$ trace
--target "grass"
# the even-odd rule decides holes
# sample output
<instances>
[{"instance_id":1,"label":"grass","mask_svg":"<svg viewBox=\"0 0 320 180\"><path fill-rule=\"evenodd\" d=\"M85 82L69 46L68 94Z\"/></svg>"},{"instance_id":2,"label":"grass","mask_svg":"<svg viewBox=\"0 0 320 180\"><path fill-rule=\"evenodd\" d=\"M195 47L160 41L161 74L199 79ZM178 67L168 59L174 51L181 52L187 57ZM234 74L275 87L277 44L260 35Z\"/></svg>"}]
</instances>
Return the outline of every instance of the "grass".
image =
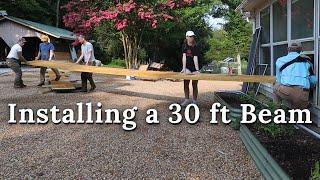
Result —
<instances>
[{"instance_id":1,"label":"grass","mask_svg":"<svg viewBox=\"0 0 320 180\"><path fill-rule=\"evenodd\" d=\"M112 59L112 61L108 64L104 65L105 67L118 68L126 68L126 65L124 60L120 59Z\"/></svg>"}]
</instances>

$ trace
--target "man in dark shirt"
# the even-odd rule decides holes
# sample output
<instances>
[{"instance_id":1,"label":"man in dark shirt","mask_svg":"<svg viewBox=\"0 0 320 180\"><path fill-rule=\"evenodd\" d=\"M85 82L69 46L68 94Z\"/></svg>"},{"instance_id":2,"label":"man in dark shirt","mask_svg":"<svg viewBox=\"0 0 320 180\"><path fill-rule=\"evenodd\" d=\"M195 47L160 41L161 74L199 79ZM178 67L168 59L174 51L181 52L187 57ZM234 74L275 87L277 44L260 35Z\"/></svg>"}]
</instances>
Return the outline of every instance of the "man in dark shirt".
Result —
<instances>
[{"instance_id":1,"label":"man in dark shirt","mask_svg":"<svg viewBox=\"0 0 320 180\"><path fill-rule=\"evenodd\" d=\"M49 37L44 35L41 38L42 42L44 42L39 45L39 52L37 58L36 56L36 60L40 60L51 61L54 57L54 53L55 49L53 44L49 42ZM38 86L41 86L45 84L45 79L46 67L41 67L40 70L40 84L39 82ZM55 81L60 81L58 80L62 77L61 76L58 70L54 68L51 68L54 73L55 73L56 77Z\"/></svg>"}]
</instances>

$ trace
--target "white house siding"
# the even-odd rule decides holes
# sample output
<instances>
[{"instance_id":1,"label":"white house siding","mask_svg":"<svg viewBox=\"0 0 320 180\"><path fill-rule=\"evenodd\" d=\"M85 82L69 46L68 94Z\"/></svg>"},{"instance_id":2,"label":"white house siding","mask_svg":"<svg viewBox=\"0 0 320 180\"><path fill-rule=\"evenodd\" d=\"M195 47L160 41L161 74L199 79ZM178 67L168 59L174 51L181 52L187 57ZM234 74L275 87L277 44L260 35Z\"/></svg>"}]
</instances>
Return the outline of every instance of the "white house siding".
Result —
<instances>
[{"instance_id":1,"label":"white house siding","mask_svg":"<svg viewBox=\"0 0 320 180\"><path fill-rule=\"evenodd\" d=\"M314 33L313 37L298 39L300 41L305 43L314 41L314 46L313 51L309 51L314 53L315 71L319 80L319 73L320 66L319 59L319 49L320 35L319 28L320 24L319 20L320 12L320 4L319 0L314 0L314 20L313 24L314 28ZM291 31L292 31L291 26L292 21L291 14L291 2L294 0L287 0L287 14L289 15L287 18L287 40L282 42L274 42L272 38L273 38L273 15L272 17L273 12L273 8L270 8L270 41L269 45L267 44L262 45L266 47L270 46L271 66L272 70L271 71L272 75L274 75L273 62L274 57L275 59L274 48L276 45L278 49L280 45L286 45L293 41ZM260 18L260 12L270 5L277 0L263 1L258 0L255 2L251 0L248 0L249 6L243 8L250 11L252 20L253 20L256 28L261 26ZM319 84L314 94L313 105L312 110L315 116L314 120L320 128L320 103ZM263 84L261 87L260 92L272 98L273 89L271 84ZM262 48L260 48L258 55L260 63L263 57L261 52Z\"/></svg>"},{"instance_id":2,"label":"white house siding","mask_svg":"<svg viewBox=\"0 0 320 180\"><path fill-rule=\"evenodd\" d=\"M0 22L0 35L7 44L7 45L11 47L17 42L19 38L24 37L40 37L41 35L40 33L36 31L21 25L7 20L5 20Z\"/></svg>"}]
</instances>

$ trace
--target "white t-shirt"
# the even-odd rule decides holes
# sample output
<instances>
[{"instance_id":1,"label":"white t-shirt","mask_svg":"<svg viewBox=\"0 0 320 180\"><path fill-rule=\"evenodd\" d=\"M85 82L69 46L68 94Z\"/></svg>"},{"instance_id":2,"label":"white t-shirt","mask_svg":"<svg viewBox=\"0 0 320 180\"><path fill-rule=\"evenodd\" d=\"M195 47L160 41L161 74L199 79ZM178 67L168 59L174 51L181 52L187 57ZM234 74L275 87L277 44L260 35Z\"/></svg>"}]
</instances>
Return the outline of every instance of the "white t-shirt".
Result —
<instances>
[{"instance_id":1,"label":"white t-shirt","mask_svg":"<svg viewBox=\"0 0 320 180\"><path fill-rule=\"evenodd\" d=\"M13 45L7 57L9 59L10 58L19 59L18 52L22 52L22 48L19 44L15 44L14 47Z\"/></svg>"},{"instance_id":2,"label":"white t-shirt","mask_svg":"<svg viewBox=\"0 0 320 180\"><path fill-rule=\"evenodd\" d=\"M90 60L92 61L93 60L95 60L93 45L89 42L87 42L81 45L81 50L84 56L84 61L87 62ZM91 59L90 58L90 52L91 54Z\"/></svg>"}]
</instances>

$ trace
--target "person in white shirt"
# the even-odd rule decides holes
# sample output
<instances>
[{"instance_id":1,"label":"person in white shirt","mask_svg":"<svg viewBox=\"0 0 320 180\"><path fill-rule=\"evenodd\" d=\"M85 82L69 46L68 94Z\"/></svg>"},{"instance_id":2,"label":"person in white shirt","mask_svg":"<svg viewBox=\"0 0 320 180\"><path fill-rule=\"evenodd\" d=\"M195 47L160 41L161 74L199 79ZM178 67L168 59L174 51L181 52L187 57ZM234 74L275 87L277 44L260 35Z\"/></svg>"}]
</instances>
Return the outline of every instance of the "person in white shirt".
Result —
<instances>
[{"instance_id":1,"label":"person in white shirt","mask_svg":"<svg viewBox=\"0 0 320 180\"><path fill-rule=\"evenodd\" d=\"M85 37L83 35L79 35L78 37L78 41L82 44L81 47L81 55L77 61L76 62L77 64L81 62L82 61L85 65L89 66L93 65L93 62L95 59L93 46L90 42L86 41ZM91 87L90 91L94 91L96 87L94 81L92 77L93 73L83 72L81 73L82 87L81 92L87 92L87 81L89 81L91 86Z\"/></svg>"},{"instance_id":2,"label":"person in white shirt","mask_svg":"<svg viewBox=\"0 0 320 180\"><path fill-rule=\"evenodd\" d=\"M27 64L27 60L22 56L22 47L26 42L25 38L20 38L17 43L18 44L13 45L6 59L6 62L9 68L10 68L14 71L15 75L14 88L23 88L27 86L25 85L24 84L22 78L21 61L26 62Z\"/></svg>"}]
</instances>

